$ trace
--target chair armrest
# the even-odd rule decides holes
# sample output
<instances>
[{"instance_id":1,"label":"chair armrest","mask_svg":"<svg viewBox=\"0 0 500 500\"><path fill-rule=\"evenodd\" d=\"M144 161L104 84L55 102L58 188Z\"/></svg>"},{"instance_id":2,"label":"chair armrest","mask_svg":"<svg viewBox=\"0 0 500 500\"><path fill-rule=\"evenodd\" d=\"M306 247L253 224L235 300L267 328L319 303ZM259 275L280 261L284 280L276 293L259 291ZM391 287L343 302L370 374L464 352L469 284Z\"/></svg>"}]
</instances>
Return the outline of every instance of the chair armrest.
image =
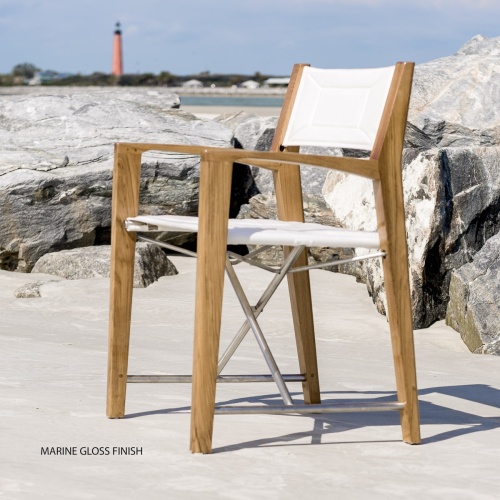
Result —
<instances>
[{"instance_id":1,"label":"chair armrest","mask_svg":"<svg viewBox=\"0 0 500 500\"><path fill-rule=\"evenodd\" d=\"M313 166L342 171L376 180L380 178L377 160L346 157L339 157L288 152L268 152L229 148L212 147L195 145L132 143L118 143L115 145L125 152L139 154L153 150L198 155L203 156L208 160L247 164L272 170L279 170L282 164L299 164Z\"/></svg>"},{"instance_id":2,"label":"chair armrest","mask_svg":"<svg viewBox=\"0 0 500 500\"><path fill-rule=\"evenodd\" d=\"M317 155L289 152L268 152L237 149L215 148L208 148L205 153L207 159L217 161L226 161L235 162L262 167L273 170L279 170L282 164L286 164L307 165L342 171L376 180L380 178L378 165L378 161L373 159L365 159L346 157L338 157L322 155Z\"/></svg>"},{"instance_id":3,"label":"chair armrest","mask_svg":"<svg viewBox=\"0 0 500 500\"><path fill-rule=\"evenodd\" d=\"M179 153L198 155L201 156L203 152L214 148L206 146L192 145L170 144L142 143L116 143L114 146L126 153L142 154L148 151L161 151ZM225 149L223 148L216 148L214 149Z\"/></svg>"}]
</instances>

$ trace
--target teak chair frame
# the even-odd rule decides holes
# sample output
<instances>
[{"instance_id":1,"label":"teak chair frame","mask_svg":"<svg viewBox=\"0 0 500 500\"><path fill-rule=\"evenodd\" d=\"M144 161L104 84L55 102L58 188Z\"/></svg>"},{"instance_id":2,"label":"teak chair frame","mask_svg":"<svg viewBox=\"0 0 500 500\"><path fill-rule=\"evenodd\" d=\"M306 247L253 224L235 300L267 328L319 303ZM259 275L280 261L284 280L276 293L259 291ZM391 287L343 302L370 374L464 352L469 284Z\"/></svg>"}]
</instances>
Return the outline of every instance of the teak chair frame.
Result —
<instances>
[{"instance_id":1,"label":"teak chair frame","mask_svg":"<svg viewBox=\"0 0 500 500\"><path fill-rule=\"evenodd\" d=\"M420 443L420 432L406 238L401 165L402 150L413 74L413 63L397 63L373 149L368 159L300 154L298 147L281 147L304 65L295 64L270 152L263 152L184 145L119 143L115 145L115 161L113 178L111 275L107 413L110 418L124 417L131 315L134 258L136 234L126 231L125 220L138 214L141 154L152 150L200 155L199 222L198 234L191 419L191 452L211 453L224 276L227 258L226 254L232 170L234 164L246 164L268 169L273 172L279 219L287 221L304 221L300 175L300 165L310 165L342 171L372 179L381 249L384 253L383 268L397 389L397 402L385 408L400 411L403 441L414 444ZM288 282L305 403L314 411L320 401L309 274L305 271L288 274ZM307 266L307 254L305 249L300 250L293 267ZM284 248L286 256L292 248ZM353 411L341 408L337 411Z\"/></svg>"}]
</instances>

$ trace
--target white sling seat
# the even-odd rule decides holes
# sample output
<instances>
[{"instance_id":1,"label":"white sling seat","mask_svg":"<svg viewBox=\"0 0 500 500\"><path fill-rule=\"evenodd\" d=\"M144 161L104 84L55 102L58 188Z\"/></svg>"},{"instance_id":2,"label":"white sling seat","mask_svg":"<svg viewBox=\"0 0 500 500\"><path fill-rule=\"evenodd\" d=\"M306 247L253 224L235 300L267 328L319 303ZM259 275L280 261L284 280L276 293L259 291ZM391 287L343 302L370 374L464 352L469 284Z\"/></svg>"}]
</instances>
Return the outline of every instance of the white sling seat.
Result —
<instances>
[{"instance_id":1,"label":"white sling seat","mask_svg":"<svg viewBox=\"0 0 500 500\"><path fill-rule=\"evenodd\" d=\"M228 219L228 245L271 245L344 248L361 248L380 249L379 233L375 231L354 231L312 223L291 222L265 219ZM157 231L198 232L198 217L192 216L161 215L157 216L139 216L127 219L125 225L128 231L144 232Z\"/></svg>"}]
</instances>

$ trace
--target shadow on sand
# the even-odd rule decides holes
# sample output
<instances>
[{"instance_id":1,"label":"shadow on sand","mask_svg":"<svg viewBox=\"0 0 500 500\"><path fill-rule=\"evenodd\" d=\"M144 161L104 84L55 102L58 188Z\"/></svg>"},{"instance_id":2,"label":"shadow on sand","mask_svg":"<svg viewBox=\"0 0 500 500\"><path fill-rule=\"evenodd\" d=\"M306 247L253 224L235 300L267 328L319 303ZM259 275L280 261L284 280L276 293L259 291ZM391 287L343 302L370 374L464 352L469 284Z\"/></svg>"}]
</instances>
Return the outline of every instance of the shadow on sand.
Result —
<instances>
[{"instance_id":1,"label":"shadow on sand","mask_svg":"<svg viewBox=\"0 0 500 500\"><path fill-rule=\"evenodd\" d=\"M455 426L458 427L421 440L423 445L429 444L450 439L467 434L492 430L500 428L500 391L487 385L473 385L443 386L428 388L419 391L421 422L423 426L438 425ZM319 414L305 415L289 415L288 418L306 418L311 420L313 425L310 431L285 434L275 437L249 441L214 449L214 453L232 451L244 448L267 446L280 446L310 437L310 444L320 444L324 435L338 433L357 428L380 426L399 426L399 418L396 412L373 412L368 413ZM354 401L345 397L356 395L355 402L362 402L361 397L366 396L370 402L388 402L395 401L395 394L391 392L354 392L333 391L322 393L323 403L348 403ZM278 394L268 394L255 397L233 399L218 403L217 406L243 404L272 405L281 404ZM138 418L150 415L188 412L191 407L186 406L125 415L125 418ZM468 405L473 406L479 404L492 409L499 409L497 416L486 417L463 410ZM446 405L450 401L457 401L462 409L457 409L455 405ZM441 399L446 401L437 403L425 400L426 398ZM293 393L293 397L301 397L301 393Z\"/></svg>"}]
</instances>

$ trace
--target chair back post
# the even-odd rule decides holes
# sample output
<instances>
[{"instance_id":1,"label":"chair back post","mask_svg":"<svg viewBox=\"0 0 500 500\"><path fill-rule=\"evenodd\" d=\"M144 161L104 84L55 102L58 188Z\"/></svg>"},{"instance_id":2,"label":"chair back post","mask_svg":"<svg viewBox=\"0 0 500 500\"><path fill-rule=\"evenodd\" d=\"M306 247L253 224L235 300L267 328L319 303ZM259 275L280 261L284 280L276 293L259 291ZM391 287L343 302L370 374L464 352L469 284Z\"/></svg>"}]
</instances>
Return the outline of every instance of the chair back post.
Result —
<instances>
[{"instance_id":1,"label":"chair back post","mask_svg":"<svg viewBox=\"0 0 500 500\"><path fill-rule=\"evenodd\" d=\"M300 371L307 378L302 384L305 403L312 404L321 403L317 361L309 272L291 274L287 276ZM299 165L282 163L276 166L273 175L279 220L304 222L302 190ZM288 87L270 150L276 152L283 150L290 152L299 152L299 146L283 148L282 143L287 129L304 68L309 64L294 64ZM305 248L292 267L299 267L308 265L307 250ZM289 255L291 248L287 247L283 249L285 257Z\"/></svg>"},{"instance_id":2,"label":"chair back post","mask_svg":"<svg viewBox=\"0 0 500 500\"><path fill-rule=\"evenodd\" d=\"M387 139L387 134L392 133L390 140L402 150L406 125L412 82L413 77L414 63L406 62L396 62L394 73L387 97L379 128L374 143L370 156L371 159L379 159Z\"/></svg>"},{"instance_id":3,"label":"chair back post","mask_svg":"<svg viewBox=\"0 0 500 500\"><path fill-rule=\"evenodd\" d=\"M300 176L300 169L299 165L291 164L278 164L273 172L273 178L275 190L278 214L279 220L304 222L303 208L302 191ZM273 152L278 152L283 149L282 144L288 125L304 68L310 65L301 63L294 65L278 122L270 149ZM293 146L285 149L290 152L299 152L299 146Z\"/></svg>"},{"instance_id":4,"label":"chair back post","mask_svg":"<svg viewBox=\"0 0 500 500\"><path fill-rule=\"evenodd\" d=\"M379 176L380 180L374 181L375 202L382 250L387 251L387 232L394 234L397 225L404 229L405 219L402 180L402 153L412 81L414 63L397 63L395 69L393 78L378 131L371 154L370 159L378 160ZM406 255L406 237L403 244ZM390 221L392 226L388 227Z\"/></svg>"},{"instance_id":5,"label":"chair back post","mask_svg":"<svg viewBox=\"0 0 500 500\"><path fill-rule=\"evenodd\" d=\"M291 73L290 80L284 100L273 139L270 149L270 151L276 152L282 150L282 145L288 125L301 79L304 67L310 66L309 64L299 63L294 65ZM293 150L287 148L288 152ZM296 152L298 149L294 149Z\"/></svg>"},{"instance_id":6,"label":"chair back post","mask_svg":"<svg viewBox=\"0 0 500 500\"><path fill-rule=\"evenodd\" d=\"M387 300L387 313L391 333L398 397L398 402L404 402L405 406L401 413L403 440L409 443L420 443L420 435L413 334L413 326L408 267L408 258L402 178L402 154L414 65L413 63L397 63L379 129L371 155L372 159L378 160L380 180L374 181L375 204L382 250L388 254L383 260L384 277Z\"/></svg>"}]
</instances>

